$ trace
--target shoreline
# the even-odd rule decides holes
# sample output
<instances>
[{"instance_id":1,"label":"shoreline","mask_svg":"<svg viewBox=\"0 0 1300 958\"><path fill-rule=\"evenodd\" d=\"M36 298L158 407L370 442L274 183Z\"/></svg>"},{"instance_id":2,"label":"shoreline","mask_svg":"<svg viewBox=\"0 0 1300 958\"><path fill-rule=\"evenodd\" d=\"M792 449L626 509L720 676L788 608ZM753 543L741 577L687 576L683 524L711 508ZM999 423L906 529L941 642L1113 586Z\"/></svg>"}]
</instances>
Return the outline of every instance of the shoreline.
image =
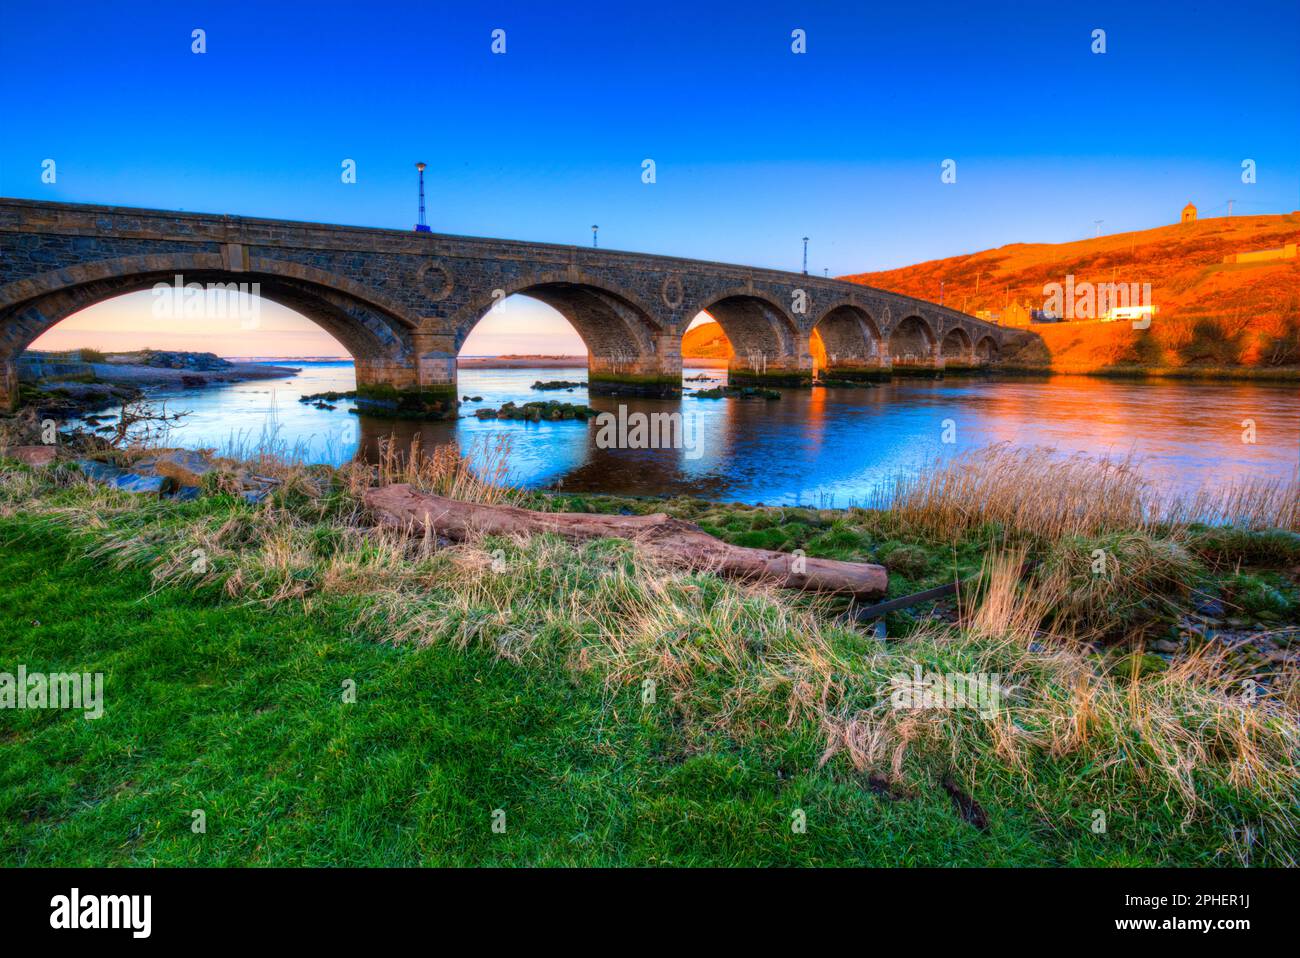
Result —
<instances>
[{"instance_id":1,"label":"shoreline","mask_svg":"<svg viewBox=\"0 0 1300 958\"><path fill-rule=\"evenodd\" d=\"M507 355L494 357L457 357L457 369L506 369L529 368L586 368L588 364L588 356ZM683 368L726 368L727 360L691 358L683 358Z\"/></svg>"},{"instance_id":2,"label":"shoreline","mask_svg":"<svg viewBox=\"0 0 1300 958\"><path fill-rule=\"evenodd\" d=\"M212 370L177 369L136 364L95 363L89 364L95 379L106 383L162 386L175 384L191 388L256 379L268 379L301 373L301 367L287 365L244 362L232 363L228 366Z\"/></svg>"},{"instance_id":3,"label":"shoreline","mask_svg":"<svg viewBox=\"0 0 1300 958\"><path fill-rule=\"evenodd\" d=\"M1110 379L1160 379L1237 382L1300 382L1300 366L1262 367L1191 367L1165 366L1147 367L1129 366L1107 367L1055 365L1000 364L973 370L950 369L943 371L950 375L968 372L985 375L1014 377L1087 376ZM457 369L527 369L586 368L588 360L587 356L547 355L507 355L492 357L457 357ZM726 369L730 363L727 358L683 357L682 369ZM292 358L274 361L281 363L344 362L347 359ZM265 369L270 360L237 364Z\"/></svg>"},{"instance_id":4,"label":"shoreline","mask_svg":"<svg viewBox=\"0 0 1300 958\"><path fill-rule=\"evenodd\" d=\"M1012 377L1086 376L1105 379L1132 380L1157 379L1229 383L1246 382L1270 382L1283 383L1300 381L1300 367L1278 367L1274 368L1242 367L1106 367L1039 366L1009 364L990 367L987 372Z\"/></svg>"},{"instance_id":5,"label":"shoreline","mask_svg":"<svg viewBox=\"0 0 1300 958\"><path fill-rule=\"evenodd\" d=\"M110 405L137 401L154 395L187 389L203 389L252 380L280 378L300 374L301 367L244 362L208 370L182 369L134 364L86 363L86 373L22 382L20 388L20 407L33 407L42 415L83 416Z\"/></svg>"}]
</instances>

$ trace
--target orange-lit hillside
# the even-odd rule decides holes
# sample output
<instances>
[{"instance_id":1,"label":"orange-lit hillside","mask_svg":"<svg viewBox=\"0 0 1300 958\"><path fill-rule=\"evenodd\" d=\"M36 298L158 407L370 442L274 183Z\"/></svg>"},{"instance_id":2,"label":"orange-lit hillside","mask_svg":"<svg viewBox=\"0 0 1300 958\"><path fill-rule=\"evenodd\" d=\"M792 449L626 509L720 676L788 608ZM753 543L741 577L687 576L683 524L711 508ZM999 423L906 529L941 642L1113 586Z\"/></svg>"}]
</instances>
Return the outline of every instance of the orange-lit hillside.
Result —
<instances>
[{"instance_id":1,"label":"orange-lit hillside","mask_svg":"<svg viewBox=\"0 0 1300 958\"><path fill-rule=\"evenodd\" d=\"M1068 273L1079 283L1150 283L1158 314L1148 331L1134 331L1129 323L1076 322L1033 325L1024 346L1005 357L1009 362L1078 371L1133 365L1152 367L1221 366L1287 366L1300 364L1300 259L1247 263L1223 263L1230 254L1283 247L1300 241L1300 212L1286 215L1222 217L1060 244L1018 244L886 271L851 275L845 279L937 302L942 279L945 304L972 314L984 309L1000 315L1010 303L1042 309L1046 283L1063 283ZM730 347L716 323L704 323L688 332L682 344L685 357L730 358Z\"/></svg>"},{"instance_id":2,"label":"orange-lit hillside","mask_svg":"<svg viewBox=\"0 0 1300 958\"><path fill-rule=\"evenodd\" d=\"M1042 309L1046 283L1063 283L1068 273L1079 283L1150 283L1158 313L1148 331L1134 331L1129 323L1077 322L1033 325L1028 345L1008 361L1079 370L1128 365L1171 367L1189 366L1286 365L1300 364L1300 260L1295 258L1253 263L1224 263L1225 255L1282 247L1300 240L1300 214L1222 217L1060 244L1014 244L991 250L881 272L857 274L845 279L936 301L943 280L945 304L970 313L985 310L1001 314L1009 303Z\"/></svg>"},{"instance_id":3,"label":"orange-lit hillside","mask_svg":"<svg viewBox=\"0 0 1300 958\"><path fill-rule=\"evenodd\" d=\"M684 358L729 360L734 353L729 341L719 325L713 321L708 321L688 330L682 340L682 353Z\"/></svg>"},{"instance_id":4,"label":"orange-lit hillside","mask_svg":"<svg viewBox=\"0 0 1300 958\"><path fill-rule=\"evenodd\" d=\"M732 346L719 324L710 320L688 330L683 338L682 347L683 357L687 359L713 359L723 361L730 360L734 353ZM826 354L819 335L814 332L810 346L810 351L818 368L824 367L826 362Z\"/></svg>"}]
</instances>

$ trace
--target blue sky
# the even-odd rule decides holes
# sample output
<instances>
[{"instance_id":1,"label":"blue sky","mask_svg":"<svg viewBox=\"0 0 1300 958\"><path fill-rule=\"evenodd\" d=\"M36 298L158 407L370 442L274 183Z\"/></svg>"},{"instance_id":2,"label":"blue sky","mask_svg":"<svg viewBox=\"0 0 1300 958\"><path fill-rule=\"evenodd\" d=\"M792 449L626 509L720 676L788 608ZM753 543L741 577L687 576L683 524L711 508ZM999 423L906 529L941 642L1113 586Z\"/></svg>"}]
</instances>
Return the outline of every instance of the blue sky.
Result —
<instances>
[{"instance_id":1,"label":"blue sky","mask_svg":"<svg viewBox=\"0 0 1300 958\"><path fill-rule=\"evenodd\" d=\"M1300 4L1294 3L718 4L166 3L117 4L7 0L0 7L0 195L194 210L405 228L415 219L414 160L426 160L429 222L438 231L585 244L597 222L603 246L798 270L802 235L811 236L809 269L837 274L880 269L1021 241L1059 241L1127 230L1171 222L1188 198L1213 216L1233 197L1238 214L1300 209ZM41 184L41 161L56 159L57 184ZM807 53L791 52L791 30L806 30ZM940 182L941 162L957 161L957 183ZM206 30L207 53L190 52L194 28ZM1240 163L1257 162L1258 182L1242 184ZM357 163L356 184L339 180L345 158ZM489 49L495 28L506 30L506 54ZM1090 52L1096 28L1106 30L1106 54ZM642 183L642 161L655 160L656 183Z\"/></svg>"}]
</instances>

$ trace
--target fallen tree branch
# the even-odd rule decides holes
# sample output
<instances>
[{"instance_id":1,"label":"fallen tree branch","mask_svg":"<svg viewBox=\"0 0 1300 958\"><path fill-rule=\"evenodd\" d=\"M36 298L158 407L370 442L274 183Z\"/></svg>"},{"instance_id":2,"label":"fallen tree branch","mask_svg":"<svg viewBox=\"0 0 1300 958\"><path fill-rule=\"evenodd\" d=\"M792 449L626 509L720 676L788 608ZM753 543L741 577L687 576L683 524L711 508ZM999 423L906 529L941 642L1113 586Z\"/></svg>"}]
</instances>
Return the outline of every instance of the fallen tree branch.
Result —
<instances>
[{"instance_id":1,"label":"fallen tree branch","mask_svg":"<svg viewBox=\"0 0 1300 958\"><path fill-rule=\"evenodd\" d=\"M677 567L713 572L741 579L771 582L782 587L866 597L884 595L889 581L884 566L798 556L775 551L735 546L717 539L693 524L659 513L637 516L572 513L544 513L508 506L470 503L421 492L404 483L369 489L364 496L365 504L385 525L423 536L425 529L453 541L462 541L474 535L527 535L551 533L573 541L610 537L633 540L650 558Z\"/></svg>"}]
</instances>

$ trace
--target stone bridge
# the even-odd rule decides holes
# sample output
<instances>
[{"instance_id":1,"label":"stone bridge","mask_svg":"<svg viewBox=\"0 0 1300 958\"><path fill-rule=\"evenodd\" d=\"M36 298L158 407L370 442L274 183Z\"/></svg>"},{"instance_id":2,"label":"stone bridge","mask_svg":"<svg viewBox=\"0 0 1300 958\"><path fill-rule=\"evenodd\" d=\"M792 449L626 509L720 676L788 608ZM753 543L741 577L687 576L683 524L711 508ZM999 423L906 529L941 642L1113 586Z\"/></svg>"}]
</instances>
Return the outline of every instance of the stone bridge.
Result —
<instances>
[{"instance_id":1,"label":"stone bridge","mask_svg":"<svg viewBox=\"0 0 1300 958\"><path fill-rule=\"evenodd\" d=\"M828 356L826 378L875 378L902 367L975 366L995 360L1010 331L931 303L847 282L788 272L594 248L216 215L0 198L0 396L11 408L17 397L16 357L49 327L93 303L163 283L256 283L258 294L298 311L331 333L354 357L359 395L373 403L415 406L426 414L456 410L456 356L471 330L500 299L517 292L551 305L571 323L587 345L592 394L680 395L682 335L698 312L706 311L721 324L735 350L729 374L736 383L801 384L814 376L810 337L819 334Z\"/></svg>"}]
</instances>

